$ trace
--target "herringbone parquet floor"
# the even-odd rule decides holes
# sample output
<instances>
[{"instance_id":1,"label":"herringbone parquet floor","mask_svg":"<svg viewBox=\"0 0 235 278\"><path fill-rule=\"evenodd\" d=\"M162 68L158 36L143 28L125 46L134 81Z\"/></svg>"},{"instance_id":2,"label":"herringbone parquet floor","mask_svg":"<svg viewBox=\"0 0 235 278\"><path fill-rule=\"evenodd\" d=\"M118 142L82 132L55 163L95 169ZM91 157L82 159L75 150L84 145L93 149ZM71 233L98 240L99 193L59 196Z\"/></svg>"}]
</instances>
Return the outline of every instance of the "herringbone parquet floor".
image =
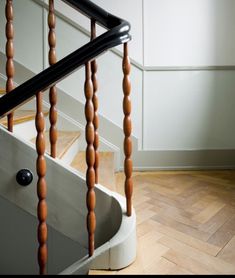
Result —
<instances>
[{"instance_id":1,"label":"herringbone parquet floor","mask_svg":"<svg viewBox=\"0 0 235 278\"><path fill-rule=\"evenodd\" d=\"M115 271L91 271L90 274L210 274L235 274L235 171L186 171L135 173L133 177L135 187L133 199L137 217L137 222L138 248L136 261L131 265L123 270ZM123 194L123 174L120 173L116 175L116 186L119 193Z\"/></svg>"}]
</instances>

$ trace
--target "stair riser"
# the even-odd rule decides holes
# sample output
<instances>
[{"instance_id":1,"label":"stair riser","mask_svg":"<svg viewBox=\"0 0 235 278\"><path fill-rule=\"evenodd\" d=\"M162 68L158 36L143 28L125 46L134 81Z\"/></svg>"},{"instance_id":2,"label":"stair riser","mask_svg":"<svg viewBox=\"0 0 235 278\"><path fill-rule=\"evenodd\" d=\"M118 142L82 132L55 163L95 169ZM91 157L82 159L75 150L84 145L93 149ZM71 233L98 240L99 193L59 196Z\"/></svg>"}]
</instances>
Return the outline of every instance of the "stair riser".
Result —
<instances>
[{"instance_id":1,"label":"stair riser","mask_svg":"<svg viewBox=\"0 0 235 278\"><path fill-rule=\"evenodd\" d=\"M30 139L37 136L35 125L35 120L31 120L20 124L14 125L14 133L19 136L25 140L31 141L30 140Z\"/></svg>"}]
</instances>

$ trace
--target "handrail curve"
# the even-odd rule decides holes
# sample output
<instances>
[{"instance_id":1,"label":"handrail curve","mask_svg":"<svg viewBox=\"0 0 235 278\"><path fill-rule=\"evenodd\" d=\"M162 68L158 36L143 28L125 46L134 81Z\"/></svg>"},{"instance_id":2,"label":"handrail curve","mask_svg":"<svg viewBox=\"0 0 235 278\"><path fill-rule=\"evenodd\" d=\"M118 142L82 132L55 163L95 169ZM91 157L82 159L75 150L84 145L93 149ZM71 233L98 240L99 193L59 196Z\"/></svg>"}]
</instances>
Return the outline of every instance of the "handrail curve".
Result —
<instances>
[{"instance_id":1,"label":"handrail curve","mask_svg":"<svg viewBox=\"0 0 235 278\"><path fill-rule=\"evenodd\" d=\"M93 59L109 49L118 45L123 44L132 39L129 33L130 29L130 24L126 21L111 14L102 9L89 0L62 0L62 1L86 15L88 17L94 20L100 25L109 30L65 57L53 65L44 70L32 78L28 80L7 94L0 98L0 117L3 117L11 112L34 97L38 92L47 90L51 86L62 80L89 61Z\"/></svg>"}]
</instances>

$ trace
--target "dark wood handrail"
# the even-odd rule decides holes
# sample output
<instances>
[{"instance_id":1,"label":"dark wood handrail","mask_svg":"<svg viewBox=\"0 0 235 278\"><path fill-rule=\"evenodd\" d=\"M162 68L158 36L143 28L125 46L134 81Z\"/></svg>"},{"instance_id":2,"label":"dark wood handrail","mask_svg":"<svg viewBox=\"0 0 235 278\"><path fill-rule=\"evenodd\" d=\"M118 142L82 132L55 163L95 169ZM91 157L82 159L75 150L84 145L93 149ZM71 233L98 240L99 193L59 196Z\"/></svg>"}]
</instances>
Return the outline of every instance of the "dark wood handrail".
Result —
<instances>
[{"instance_id":1,"label":"dark wood handrail","mask_svg":"<svg viewBox=\"0 0 235 278\"><path fill-rule=\"evenodd\" d=\"M95 20L99 24L109 30L59 61L22 84L7 94L0 98L0 118L8 114L35 96L38 92L43 91L56 84L57 82L62 80L89 61L111 48L129 41L131 37L129 33L130 29L130 24L126 21L110 14L93 3L88 0L63 0L63 1L84 14L88 17Z\"/></svg>"}]
</instances>

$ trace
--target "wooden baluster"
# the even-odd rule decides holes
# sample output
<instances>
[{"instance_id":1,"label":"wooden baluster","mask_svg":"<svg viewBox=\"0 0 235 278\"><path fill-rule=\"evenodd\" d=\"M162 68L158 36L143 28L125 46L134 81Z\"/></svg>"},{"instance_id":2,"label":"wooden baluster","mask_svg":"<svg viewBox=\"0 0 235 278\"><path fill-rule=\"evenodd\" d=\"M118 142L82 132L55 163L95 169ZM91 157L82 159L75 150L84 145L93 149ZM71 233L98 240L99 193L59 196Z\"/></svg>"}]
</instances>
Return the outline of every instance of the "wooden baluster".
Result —
<instances>
[{"instance_id":1,"label":"wooden baluster","mask_svg":"<svg viewBox=\"0 0 235 278\"><path fill-rule=\"evenodd\" d=\"M50 88L49 98L50 100L50 111L49 115L50 123L50 137L51 155L54 159L56 156L56 149L57 135L58 137L56 125L57 121L57 111L56 107L57 101L57 93L56 86L54 86ZM56 43L56 36L55 32L56 20L54 8L54 0L49 0L49 7L48 22L49 30L48 41L50 49L49 50L49 62L50 66L56 63L56 49L55 51Z\"/></svg>"},{"instance_id":2,"label":"wooden baluster","mask_svg":"<svg viewBox=\"0 0 235 278\"><path fill-rule=\"evenodd\" d=\"M87 143L86 156L87 169L86 176L86 181L88 189L87 196L87 206L88 210L87 221L87 226L89 238L89 256L93 256L95 245L95 238L96 218L94 210L95 208L96 198L94 189L95 183L95 172L94 167L95 161L94 138L95 138L93 120L94 122L94 108L92 100L93 96L93 86L91 78L91 64L89 61L85 66L86 73L85 90L86 103L85 106L85 114L87 123L86 126L86 139Z\"/></svg>"},{"instance_id":3,"label":"wooden baluster","mask_svg":"<svg viewBox=\"0 0 235 278\"><path fill-rule=\"evenodd\" d=\"M37 192L39 201L38 203L38 207L37 211L39 224L38 227L38 240L39 244L38 253L38 262L40 270L40 275L46 274L47 256L47 226L46 222L47 214L47 208L46 199L47 189L45 177L46 173L46 161L44 156L45 150L45 139L44 134L45 122L44 118L42 100L43 100L41 91L36 95L37 105L37 110L35 119L37 132L36 145L37 154L38 154L36 165L38 178L37 187Z\"/></svg>"},{"instance_id":4,"label":"wooden baluster","mask_svg":"<svg viewBox=\"0 0 235 278\"><path fill-rule=\"evenodd\" d=\"M93 122L95 135L94 143L95 157L95 162L94 166L95 174L95 183L98 184L99 176L98 167L99 169L99 154L98 150L99 144L99 139L98 128L99 124L98 111L98 100L97 93L98 89L97 72L97 63L95 59L91 62L92 79L93 87L93 100L92 98L94 109L94 118ZM96 37L96 22L95 20L91 20L91 40L95 39Z\"/></svg>"},{"instance_id":5,"label":"wooden baluster","mask_svg":"<svg viewBox=\"0 0 235 278\"><path fill-rule=\"evenodd\" d=\"M123 83L123 90L124 94L123 107L124 115L125 115L123 123L123 127L125 136L124 143L124 148L125 160L124 164L125 178L125 191L127 207L127 215L130 216L132 215L132 195L133 191L132 170L132 161L131 157L132 151L132 146L131 135L132 125L130 116L131 112L131 100L130 102L131 85L129 76L130 74L131 66L128 54L128 45L126 42L124 45L123 72L124 74Z\"/></svg>"},{"instance_id":6,"label":"wooden baluster","mask_svg":"<svg viewBox=\"0 0 235 278\"><path fill-rule=\"evenodd\" d=\"M6 3L5 11L6 21L6 30L5 30L7 42L6 43L6 55L7 59L6 66L6 74L7 78L6 87L6 93L8 93L15 88L14 87L13 79L15 71L13 57L14 59L14 46L13 42L14 36L13 17L14 19L13 12L13 1L11 0L7 0ZM13 113L11 113L7 116L8 118L8 130L12 132L13 130Z\"/></svg>"}]
</instances>

